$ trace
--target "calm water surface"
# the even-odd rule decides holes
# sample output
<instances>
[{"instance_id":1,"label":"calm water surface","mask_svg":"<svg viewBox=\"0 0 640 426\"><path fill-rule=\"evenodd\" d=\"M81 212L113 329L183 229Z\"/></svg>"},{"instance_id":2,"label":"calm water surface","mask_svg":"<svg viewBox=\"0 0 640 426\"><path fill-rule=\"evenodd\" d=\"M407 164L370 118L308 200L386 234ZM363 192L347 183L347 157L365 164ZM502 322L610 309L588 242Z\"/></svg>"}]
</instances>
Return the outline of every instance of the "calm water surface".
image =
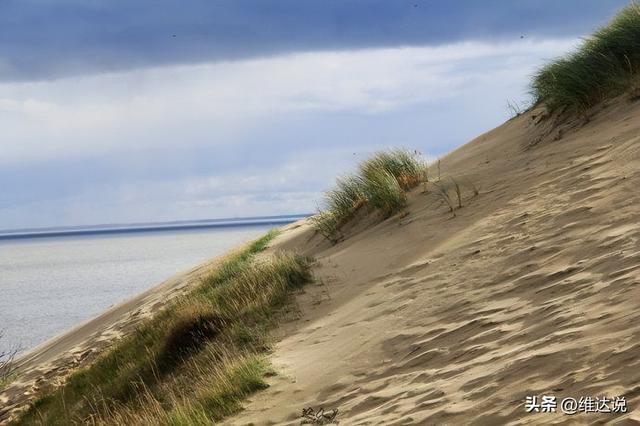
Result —
<instances>
[{"instance_id":1,"label":"calm water surface","mask_svg":"<svg viewBox=\"0 0 640 426\"><path fill-rule=\"evenodd\" d=\"M176 273L187 270L206 260L216 256L241 243L258 237L270 229L271 225L241 227L153 232L148 233L80 236L0 241L0 329L5 333L0 343L0 351L16 345L26 350L100 313L109 307L149 288Z\"/></svg>"}]
</instances>

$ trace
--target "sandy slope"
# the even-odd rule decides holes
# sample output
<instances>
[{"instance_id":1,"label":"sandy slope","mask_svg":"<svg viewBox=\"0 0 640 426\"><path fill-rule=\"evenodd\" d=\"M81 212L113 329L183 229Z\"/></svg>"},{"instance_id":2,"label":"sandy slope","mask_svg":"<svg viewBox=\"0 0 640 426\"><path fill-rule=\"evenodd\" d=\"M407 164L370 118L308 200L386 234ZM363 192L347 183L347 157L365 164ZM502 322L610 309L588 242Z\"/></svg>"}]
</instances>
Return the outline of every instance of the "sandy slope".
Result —
<instances>
[{"instance_id":1,"label":"sandy slope","mask_svg":"<svg viewBox=\"0 0 640 426\"><path fill-rule=\"evenodd\" d=\"M340 408L340 424L478 424L621 421L640 419L640 107L621 98L597 114L588 124L578 119L557 126L554 116L541 119L540 111L528 112L462 147L443 160L443 171L454 176L470 176L482 189L454 218L432 193L423 194L419 188L410 195L409 212L368 227L373 219L361 216L348 232L349 238L334 247L325 242L305 223L290 225L274 243L272 249L293 249L317 257L316 279L299 298L300 317L282 326L273 360L281 374L270 379L271 388L252 397L245 410L226 424L298 424L302 407ZM177 277L32 352L21 361L26 377L0 397L0 406L16 402L16 395L33 392L38 376L43 383L55 380L71 367L82 363L134 324L136 317L155 310L211 266L207 264L184 276ZM586 415L570 417L548 414L525 414L523 403L526 395L626 396L631 411L625 415Z\"/></svg>"},{"instance_id":2,"label":"sandy slope","mask_svg":"<svg viewBox=\"0 0 640 426\"><path fill-rule=\"evenodd\" d=\"M315 255L319 262L315 272L319 282L300 297L301 318L284 326L273 360L281 374L271 380L271 388L254 396L240 415L228 420L227 424L299 424L302 407L339 408L341 424L536 424L553 422L590 423L609 420L625 424L640 419L640 105L621 98L597 114L588 124L579 119L556 127L553 117L541 120L540 111L527 113L480 137L449 155L442 165L449 175L471 175L482 191L453 217L430 194L412 193L408 217L395 217L354 235L334 247L318 243L308 225L284 237L279 244ZM523 402L527 395L586 396L626 396L629 408L628 414L584 414L576 416L525 413Z\"/></svg>"}]
</instances>

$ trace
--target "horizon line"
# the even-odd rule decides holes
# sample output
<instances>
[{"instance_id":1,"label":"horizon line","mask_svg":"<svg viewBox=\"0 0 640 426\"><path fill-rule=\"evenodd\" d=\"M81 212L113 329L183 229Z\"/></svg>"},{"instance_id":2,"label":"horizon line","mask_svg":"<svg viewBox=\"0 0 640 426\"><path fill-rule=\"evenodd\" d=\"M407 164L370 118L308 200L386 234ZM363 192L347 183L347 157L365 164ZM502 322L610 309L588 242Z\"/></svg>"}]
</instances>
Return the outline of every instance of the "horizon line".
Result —
<instances>
[{"instance_id":1,"label":"horizon line","mask_svg":"<svg viewBox=\"0 0 640 426\"><path fill-rule=\"evenodd\" d=\"M213 228L286 224L312 215L312 213L299 213L295 214L266 216L255 216L209 219L181 220L157 222L139 222L70 226L59 226L0 230L0 240L21 239L106 234L133 233L202 229Z\"/></svg>"}]
</instances>

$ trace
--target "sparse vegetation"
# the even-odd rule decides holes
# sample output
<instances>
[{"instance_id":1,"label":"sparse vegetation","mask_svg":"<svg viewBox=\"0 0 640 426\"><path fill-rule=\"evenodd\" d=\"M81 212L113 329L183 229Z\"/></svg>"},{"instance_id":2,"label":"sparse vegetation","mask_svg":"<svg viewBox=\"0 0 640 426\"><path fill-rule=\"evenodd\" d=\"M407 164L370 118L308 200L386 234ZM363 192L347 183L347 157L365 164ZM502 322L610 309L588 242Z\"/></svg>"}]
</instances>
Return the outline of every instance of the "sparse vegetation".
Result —
<instances>
[{"instance_id":1,"label":"sparse vegetation","mask_svg":"<svg viewBox=\"0 0 640 426\"><path fill-rule=\"evenodd\" d=\"M335 244L342 238L342 234L340 230L340 219L330 208L329 210L321 211L311 217L311 220L317 232L318 232L328 240Z\"/></svg>"},{"instance_id":2,"label":"sparse vegetation","mask_svg":"<svg viewBox=\"0 0 640 426\"><path fill-rule=\"evenodd\" d=\"M274 235L270 233L239 253L231 256L196 288L138 327L134 333L123 340L88 367L73 374L65 385L40 398L16 423L21 424L65 424L80 423L103 424L169 424L176 425L209 424L238 410L242 399L249 394L266 386L264 376L270 372L264 353L269 348L268 331L276 322L279 313L287 305L293 291L310 279L309 259L285 253L258 259L254 256L263 250Z\"/></svg>"},{"instance_id":3,"label":"sparse vegetation","mask_svg":"<svg viewBox=\"0 0 640 426\"><path fill-rule=\"evenodd\" d=\"M4 351L0 351L0 390L7 384L10 382L14 374L14 360L18 352L18 348L12 348ZM0 341L4 337L2 331L0 331Z\"/></svg>"},{"instance_id":4,"label":"sparse vegetation","mask_svg":"<svg viewBox=\"0 0 640 426\"><path fill-rule=\"evenodd\" d=\"M457 208L462 208L462 191L460 183L452 178L451 180L454 191L456 195L457 201Z\"/></svg>"},{"instance_id":5,"label":"sparse vegetation","mask_svg":"<svg viewBox=\"0 0 640 426\"><path fill-rule=\"evenodd\" d=\"M531 87L535 101L544 103L552 110L564 108L580 112L607 98L617 95L630 88L635 82L640 66L640 6L634 3L620 11L608 25L598 30L590 37L584 40L577 50L565 57L554 60L539 70L533 79Z\"/></svg>"},{"instance_id":6,"label":"sparse vegetation","mask_svg":"<svg viewBox=\"0 0 640 426\"><path fill-rule=\"evenodd\" d=\"M471 179L465 178L462 180L464 185L471 191L473 196L478 196L480 192L480 189Z\"/></svg>"},{"instance_id":7,"label":"sparse vegetation","mask_svg":"<svg viewBox=\"0 0 640 426\"><path fill-rule=\"evenodd\" d=\"M356 173L338 179L335 187L325 194L326 209L318 213L312 220L317 231L334 243L338 242L342 236L340 229L361 207L369 207L378 210L385 218L401 210L406 204L406 191L428 180L427 165L416 152L400 149L387 151L379 152L360 164Z\"/></svg>"},{"instance_id":8,"label":"sparse vegetation","mask_svg":"<svg viewBox=\"0 0 640 426\"><path fill-rule=\"evenodd\" d=\"M450 194L449 190L449 186L445 182L439 181L435 186L437 195L444 203L455 216L455 204Z\"/></svg>"},{"instance_id":9,"label":"sparse vegetation","mask_svg":"<svg viewBox=\"0 0 640 426\"><path fill-rule=\"evenodd\" d=\"M462 178L452 178L434 183L435 191L436 196L447 206L449 210L454 216L456 215L455 211L463 207L465 200L479 195L479 189L470 179Z\"/></svg>"},{"instance_id":10,"label":"sparse vegetation","mask_svg":"<svg viewBox=\"0 0 640 426\"><path fill-rule=\"evenodd\" d=\"M506 103L506 107L509 113L511 118L514 118L519 116L528 109L526 103L508 99Z\"/></svg>"}]
</instances>

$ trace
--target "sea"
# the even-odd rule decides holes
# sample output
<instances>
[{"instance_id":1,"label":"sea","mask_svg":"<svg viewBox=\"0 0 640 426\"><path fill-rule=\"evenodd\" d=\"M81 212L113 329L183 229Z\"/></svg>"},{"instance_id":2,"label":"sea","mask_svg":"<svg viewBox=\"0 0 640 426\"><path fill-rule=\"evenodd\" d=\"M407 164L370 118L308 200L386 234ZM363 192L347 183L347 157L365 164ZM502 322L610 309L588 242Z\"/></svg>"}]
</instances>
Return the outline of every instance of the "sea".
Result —
<instances>
[{"instance_id":1,"label":"sea","mask_svg":"<svg viewBox=\"0 0 640 426\"><path fill-rule=\"evenodd\" d=\"M0 353L15 349L24 352L99 314L108 308L156 285L177 273L189 270L200 263L209 260L242 243L259 237L270 229L299 219L305 215L162 223L4 231L0 232Z\"/></svg>"}]
</instances>

